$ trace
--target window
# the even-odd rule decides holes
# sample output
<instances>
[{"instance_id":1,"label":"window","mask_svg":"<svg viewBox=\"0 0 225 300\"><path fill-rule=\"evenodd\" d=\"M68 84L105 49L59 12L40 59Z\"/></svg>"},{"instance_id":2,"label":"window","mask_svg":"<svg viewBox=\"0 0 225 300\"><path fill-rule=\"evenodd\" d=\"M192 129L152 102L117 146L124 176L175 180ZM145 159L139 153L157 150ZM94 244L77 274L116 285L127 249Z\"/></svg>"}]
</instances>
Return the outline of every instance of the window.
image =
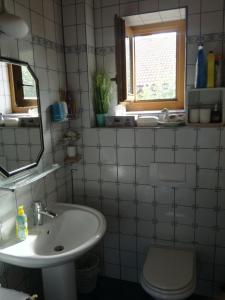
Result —
<instances>
[{"instance_id":1,"label":"window","mask_svg":"<svg viewBox=\"0 0 225 300\"><path fill-rule=\"evenodd\" d=\"M15 65L9 64L8 66L8 70L10 86L11 98L12 108L12 112L16 113L27 112L31 108L37 107L37 99L38 101L37 92L36 82L35 80L27 66L19 65Z\"/></svg>"},{"instance_id":2,"label":"window","mask_svg":"<svg viewBox=\"0 0 225 300\"><path fill-rule=\"evenodd\" d=\"M184 109L184 85L185 63L185 20L179 20L134 26L130 25L126 25L124 20L120 21L120 26L125 26L123 37L118 38L118 34L124 31L116 29L117 80L119 101L124 101L128 111L149 110L157 110L165 108L172 109ZM126 63L122 70L122 64L118 60L118 55L121 62L124 59ZM117 19L116 28L119 23ZM120 45L124 42L124 46Z\"/></svg>"}]
</instances>

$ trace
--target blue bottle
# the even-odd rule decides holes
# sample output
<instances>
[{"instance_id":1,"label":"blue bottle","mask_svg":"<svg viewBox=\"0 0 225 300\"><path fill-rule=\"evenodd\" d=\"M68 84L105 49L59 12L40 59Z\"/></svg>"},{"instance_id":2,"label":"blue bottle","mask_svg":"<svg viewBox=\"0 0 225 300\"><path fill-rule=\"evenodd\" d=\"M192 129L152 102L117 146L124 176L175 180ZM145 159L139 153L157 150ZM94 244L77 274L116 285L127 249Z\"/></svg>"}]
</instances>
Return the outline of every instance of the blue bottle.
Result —
<instances>
[{"instance_id":1,"label":"blue bottle","mask_svg":"<svg viewBox=\"0 0 225 300\"><path fill-rule=\"evenodd\" d=\"M53 104L49 107L51 107L51 111L52 121L55 122L59 122L63 121L65 116L63 103L61 102L57 102Z\"/></svg>"},{"instance_id":2,"label":"blue bottle","mask_svg":"<svg viewBox=\"0 0 225 300\"><path fill-rule=\"evenodd\" d=\"M203 46L201 44L198 48L198 53L196 65L195 82L195 88L206 88L206 59Z\"/></svg>"}]
</instances>

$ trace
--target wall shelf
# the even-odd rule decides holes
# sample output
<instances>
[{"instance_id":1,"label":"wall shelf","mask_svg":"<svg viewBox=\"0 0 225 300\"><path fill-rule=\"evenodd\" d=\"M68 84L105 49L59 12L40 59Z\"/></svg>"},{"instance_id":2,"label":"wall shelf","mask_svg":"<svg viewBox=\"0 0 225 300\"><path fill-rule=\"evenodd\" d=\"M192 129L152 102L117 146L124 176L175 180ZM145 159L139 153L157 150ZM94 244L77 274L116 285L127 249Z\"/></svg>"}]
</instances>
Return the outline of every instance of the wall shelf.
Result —
<instances>
[{"instance_id":1,"label":"wall shelf","mask_svg":"<svg viewBox=\"0 0 225 300\"><path fill-rule=\"evenodd\" d=\"M0 182L0 189L6 190L14 192L17 188L21 188L42 178L45 177L53 172L54 172L62 167L62 166L58 164L54 164L50 166L43 169L44 170L33 171L33 170L28 173L10 178L2 179Z\"/></svg>"},{"instance_id":2,"label":"wall shelf","mask_svg":"<svg viewBox=\"0 0 225 300\"><path fill-rule=\"evenodd\" d=\"M217 87L215 88L207 88L189 89L187 90L187 94L186 105L188 116L186 122L187 125L195 127L219 127L223 125L225 125L225 88L223 87ZM211 112L215 106L216 104L219 108L221 115L221 122L217 123L194 123L190 122L189 117L190 109L195 108L206 108L211 109Z\"/></svg>"},{"instance_id":3,"label":"wall shelf","mask_svg":"<svg viewBox=\"0 0 225 300\"><path fill-rule=\"evenodd\" d=\"M191 88L187 90L191 92L196 92L200 91L198 92L205 91L213 91L211 92L216 91L220 91L225 90L225 87L215 87L213 88Z\"/></svg>"}]
</instances>

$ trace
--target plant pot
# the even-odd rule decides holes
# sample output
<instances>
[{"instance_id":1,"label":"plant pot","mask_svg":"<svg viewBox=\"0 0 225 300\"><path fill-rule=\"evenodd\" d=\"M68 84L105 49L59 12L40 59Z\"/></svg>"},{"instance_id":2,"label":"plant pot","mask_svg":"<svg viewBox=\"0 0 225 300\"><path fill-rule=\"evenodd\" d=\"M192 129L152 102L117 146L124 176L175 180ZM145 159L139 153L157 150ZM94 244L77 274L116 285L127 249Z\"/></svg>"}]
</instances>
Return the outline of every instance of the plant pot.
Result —
<instances>
[{"instance_id":1,"label":"plant pot","mask_svg":"<svg viewBox=\"0 0 225 300\"><path fill-rule=\"evenodd\" d=\"M96 114L96 119L97 127L104 127L105 125L105 114Z\"/></svg>"}]
</instances>

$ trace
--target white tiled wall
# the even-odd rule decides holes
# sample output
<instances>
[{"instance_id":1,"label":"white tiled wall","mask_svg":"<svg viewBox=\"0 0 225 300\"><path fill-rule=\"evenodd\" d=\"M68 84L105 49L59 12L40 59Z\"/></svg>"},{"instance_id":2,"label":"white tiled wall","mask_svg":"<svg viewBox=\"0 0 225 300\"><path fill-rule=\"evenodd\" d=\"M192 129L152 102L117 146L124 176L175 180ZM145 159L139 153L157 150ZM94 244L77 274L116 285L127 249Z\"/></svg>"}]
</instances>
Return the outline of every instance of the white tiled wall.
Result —
<instances>
[{"instance_id":1,"label":"white tiled wall","mask_svg":"<svg viewBox=\"0 0 225 300\"><path fill-rule=\"evenodd\" d=\"M4 114L11 113L11 105L10 92L10 88L8 78L8 69L6 64L4 63L0 63L0 102L0 113Z\"/></svg>"},{"instance_id":2,"label":"white tiled wall","mask_svg":"<svg viewBox=\"0 0 225 300\"><path fill-rule=\"evenodd\" d=\"M143 259L149 246L154 243L165 245L188 247L195 247L198 255L198 292L208 295L213 292L214 285L219 286L224 280L223 274L217 271L223 265L221 252L224 248L223 235L225 226L224 193L225 186L224 153L224 129L214 128L213 129L185 127L173 129L83 129L83 143L81 147L83 154L83 159L78 165L74 165L73 176L74 198L75 202L88 205L97 208L105 214L108 224L108 230L102 248L102 258L104 262L103 273L107 276L137 281L143 265ZM179 187L164 185L160 183L154 184L149 178L149 164L154 163L175 163L180 162L197 167L197 175L190 185ZM195 176L194 172L189 176Z\"/></svg>"},{"instance_id":3,"label":"white tiled wall","mask_svg":"<svg viewBox=\"0 0 225 300\"><path fill-rule=\"evenodd\" d=\"M64 156L64 149L57 144L61 138L64 131L68 126L68 124L60 125L51 124L48 106L52 103L59 100L60 90L65 90L65 71L62 34L61 5L61 0L14 0L10 1L6 1L7 7L10 11L19 15L26 19L30 28L30 33L25 39L19 40L9 39L1 35L0 38L0 51L2 56L28 61L39 79L43 127L45 147L44 154L40 162L40 166L48 165L54 162L62 163ZM67 168L63 168L56 173L26 187L18 189L16 193L6 192L0 192L0 239L6 239L8 234L15 233L15 221L16 209L18 205L24 204L30 222L32 222L32 204L34 200L51 201L67 201L70 197L70 193L72 189L70 173ZM9 266L5 269L0 265L0 283L19 289L27 285L27 280L32 277L30 273L21 269L15 269ZM37 281L34 281L34 285L37 285ZM36 292L32 288L31 292Z\"/></svg>"},{"instance_id":4,"label":"white tiled wall","mask_svg":"<svg viewBox=\"0 0 225 300\"><path fill-rule=\"evenodd\" d=\"M186 247L195 246L198 256L198 293L212 295L214 288L224 283L225 255L225 200L225 133L224 129L198 129L188 128L166 129L99 129L91 128L94 124L94 117L92 99L92 76L95 70L95 63L99 68L104 67L111 76L115 77L115 53L113 20L114 14L127 15L188 6L187 84L192 86L197 43L200 39L204 41L206 50L222 52L224 40L223 17L223 0L168 0L143 0L139 1L105 0L88 0L63 0L63 13L67 76L68 86L77 102L79 118L70 122L70 127L80 129L83 137L80 142L79 150L83 155L83 160L72 168L74 201L100 209L106 216L108 223L108 231L100 249L103 265L102 271L104 275L137 282L147 249L153 243ZM34 69L40 81L42 112L44 130L45 150L41 164L46 165L53 161L62 162L65 152L58 144L67 125L51 125L47 108L53 102L59 99L59 89L65 88L65 78L60 0L15 0L10 2L9 9L24 17L31 26L31 34L24 40L11 40L0 38L1 55L21 59L29 62ZM62 168L59 172L29 186L19 189L15 194L8 192L1 193L0 210L1 238L5 238L14 228L16 206L23 203L30 217L32 201L45 199L49 201L65 200L66 190L68 198L72 189L69 178L69 170ZM185 163L197 165L197 177L193 188L153 185L148 179L149 164L153 162ZM116 87L114 84L112 96L112 110L116 101ZM15 281L9 281L9 286L15 286ZM1 276L0 282L5 283L5 276Z\"/></svg>"},{"instance_id":5,"label":"white tiled wall","mask_svg":"<svg viewBox=\"0 0 225 300\"><path fill-rule=\"evenodd\" d=\"M42 149L41 140L41 132L39 128L6 128L0 127L0 150L1 148L0 156L0 163L3 168L9 172L22 167L30 164L36 162L39 156Z\"/></svg>"},{"instance_id":6,"label":"white tiled wall","mask_svg":"<svg viewBox=\"0 0 225 300\"><path fill-rule=\"evenodd\" d=\"M83 160L73 167L74 202L90 205L101 210L106 216L108 224L107 234L100 250L103 264L102 272L106 276L137 281L144 262L145 255L150 244L155 243L185 247L195 247L198 255L198 282L197 293L212 295L215 289L225 282L224 272L225 268L225 244L224 240L225 212L224 195L225 183L225 153L224 147L225 129L196 129L188 127L173 129L101 129L89 128L93 125L92 102L92 84L87 85L87 75L90 79L95 61L98 68L105 68L111 77L115 76L114 14L125 16L187 6L188 10L187 49L187 86L193 85L196 54L199 41L203 41L207 52L211 50L223 54L224 36L224 0L140 0L94 0L94 9L91 1L63 0L65 42L68 82L69 87L76 95L81 114L78 120L70 123L71 127L80 128L83 138L78 150L83 154ZM165 187L154 184L149 180L149 166L151 162L183 163L195 165L197 169L197 176L192 187ZM116 86L113 85L111 110L117 102ZM94 30L94 40L88 38ZM95 58L93 54L93 46L95 46Z\"/></svg>"}]
</instances>

